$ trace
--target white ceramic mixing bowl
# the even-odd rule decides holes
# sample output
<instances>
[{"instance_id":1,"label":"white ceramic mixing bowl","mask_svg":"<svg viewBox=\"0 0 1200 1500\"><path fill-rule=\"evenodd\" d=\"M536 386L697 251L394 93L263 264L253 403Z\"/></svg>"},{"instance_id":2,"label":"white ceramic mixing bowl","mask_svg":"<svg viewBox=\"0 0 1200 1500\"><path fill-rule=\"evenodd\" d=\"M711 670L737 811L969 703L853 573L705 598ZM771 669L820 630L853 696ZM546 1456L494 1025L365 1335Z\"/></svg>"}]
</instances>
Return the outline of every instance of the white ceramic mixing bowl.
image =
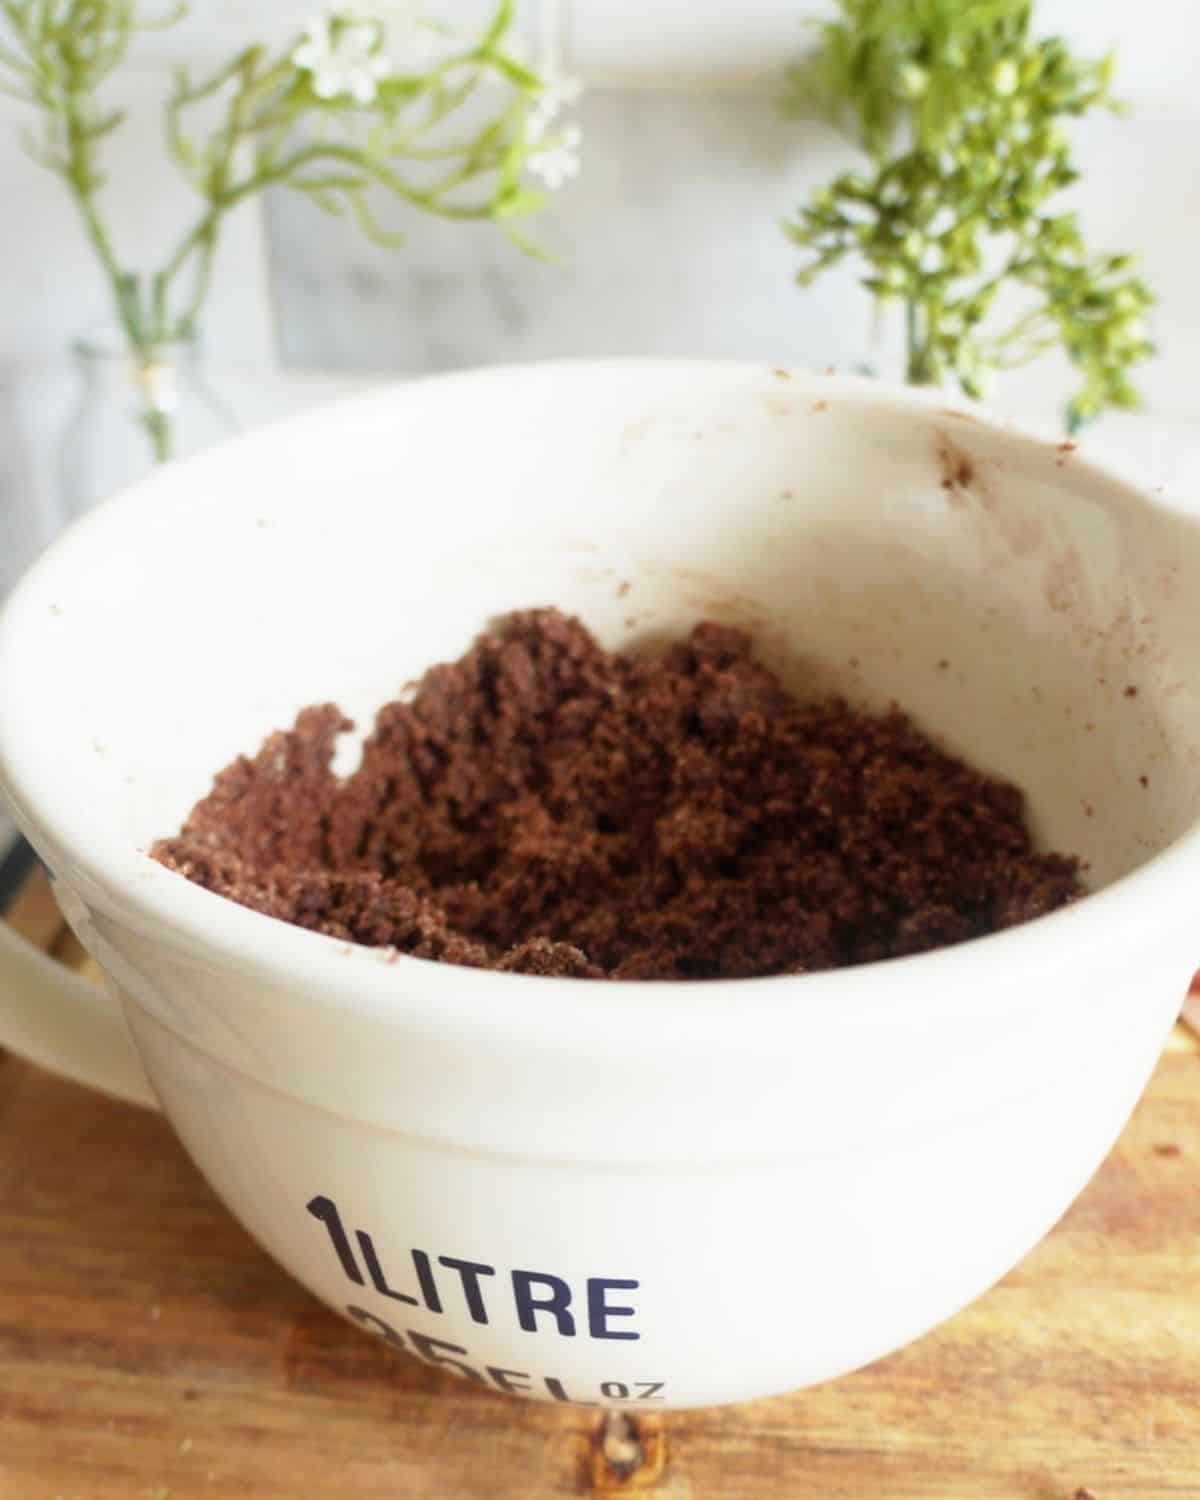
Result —
<instances>
[{"instance_id":1,"label":"white ceramic mixing bowl","mask_svg":"<svg viewBox=\"0 0 1200 1500\"><path fill-rule=\"evenodd\" d=\"M959 1308L1012 1266L1057 1219L1105 1155L1145 1084L1198 957L1194 892L1200 888L1200 529L1077 455L876 384L701 362L600 362L492 370L406 384L259 432L162 472L74 526L17 588L0 625L0 777L21 825L55 875L69 920L109 974L145 1078L113 1007L4 940L0 1040L118 1094L158 1099L193 1157L235 1215L297 1279L370 1332L491 1386L544 1399L658 1407L738 1400L829 1378L893 1349ZM218 769L312 702L335 699L361 721L433 661L456 657L494 615L547 602L577 613L610 646L717 618L755 629L768 658L870 706L897 699L952 749L1026 787L1038 836L1086 858L1096 895L1025 927L929 955L811 976L697 984L602 984L477 972L353 948L226 903L155 864L143 851L178 825Z\"/></svg>"}]
</instances>

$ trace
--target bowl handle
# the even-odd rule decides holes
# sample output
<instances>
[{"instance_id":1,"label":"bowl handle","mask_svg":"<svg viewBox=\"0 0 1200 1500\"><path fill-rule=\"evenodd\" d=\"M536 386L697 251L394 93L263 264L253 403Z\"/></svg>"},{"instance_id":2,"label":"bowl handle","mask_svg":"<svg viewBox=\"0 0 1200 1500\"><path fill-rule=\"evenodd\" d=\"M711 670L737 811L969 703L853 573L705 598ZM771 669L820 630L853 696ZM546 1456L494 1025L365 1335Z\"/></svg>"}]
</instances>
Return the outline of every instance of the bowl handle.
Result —
<instances>
[{"instance_id":1,"label":"bowl handle","mask_svg":"<svg viewBox=\"0 0 1200 1500\"><path fill-rule=\"evenodd\" d=\"M0 1045L38 1065L121 1100L156 1109L158 1105L129 1034L118 1001L99 986L74 974L41 951L0 921Z\"/></svg>"}]
</instances>

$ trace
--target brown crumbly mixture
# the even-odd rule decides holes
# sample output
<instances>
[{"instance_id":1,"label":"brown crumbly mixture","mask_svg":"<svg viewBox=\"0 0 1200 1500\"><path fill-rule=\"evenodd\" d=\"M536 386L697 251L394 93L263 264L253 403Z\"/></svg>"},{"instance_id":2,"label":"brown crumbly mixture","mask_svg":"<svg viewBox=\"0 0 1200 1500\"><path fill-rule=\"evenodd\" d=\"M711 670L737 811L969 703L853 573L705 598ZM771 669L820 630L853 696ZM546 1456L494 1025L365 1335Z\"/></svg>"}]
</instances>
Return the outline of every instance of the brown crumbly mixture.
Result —
<instances>
[{"instance_id":1,"label":"brown crumbly mixture","mask_svg":"<svg viewBox=\"0 0 1200 1500\"><path fill-rule=\"evenodd\" d=\"M337 735L352 726L334 705L307 708L291 731L272 734L254 759L240 758L219 775L178 836L158 843L154 857L199 884L263 913L346 940L458 964L527 973L622 979L738 977L817 970L921 952L1034 918L1081 895L1076 859L1033 851L1019 791L942 752L898 710L871 717L838 700L799 702L754 658L745 634L708 622L661 655L605 653L578 621L546 608L516 614L454 664L432 667L411 700L382 708L355 774L340 780L329 768Z\"/></svg>"}]
</instances>

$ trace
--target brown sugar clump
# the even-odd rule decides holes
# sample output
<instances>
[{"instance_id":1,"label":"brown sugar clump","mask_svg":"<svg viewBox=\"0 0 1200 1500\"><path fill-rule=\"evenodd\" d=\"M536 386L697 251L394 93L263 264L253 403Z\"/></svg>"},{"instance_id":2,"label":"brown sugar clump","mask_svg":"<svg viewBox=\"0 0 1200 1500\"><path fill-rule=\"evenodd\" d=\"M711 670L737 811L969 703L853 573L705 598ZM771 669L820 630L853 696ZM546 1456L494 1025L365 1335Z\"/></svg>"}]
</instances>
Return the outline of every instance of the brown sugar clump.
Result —
<instances>
[{"instance_id":1,"label":"brown sugar clump","mask_svg":"<svg viewBox=\"0 0 1200 1500\"><path fill-rule=\"evenodd\" d=\"M662 654L608 653L573 619L545 608L519 613L478 641L459 662L427 671L412 700L383 707L354 774L342 780L330 770L335 740L350 724L333 705L314 707L219 775L178 836L160 841L153 856L196 883L258 911L342 939L456 964L544 975L622 979L739 977L816 970L921 952L1037 917L1081 895L1077 860L1032 849L1020 792L938 749L901 711L864 715L841 700L801 702L753 657L750 640L738 631L707 622Z\"/></svg>"}]
</instances>

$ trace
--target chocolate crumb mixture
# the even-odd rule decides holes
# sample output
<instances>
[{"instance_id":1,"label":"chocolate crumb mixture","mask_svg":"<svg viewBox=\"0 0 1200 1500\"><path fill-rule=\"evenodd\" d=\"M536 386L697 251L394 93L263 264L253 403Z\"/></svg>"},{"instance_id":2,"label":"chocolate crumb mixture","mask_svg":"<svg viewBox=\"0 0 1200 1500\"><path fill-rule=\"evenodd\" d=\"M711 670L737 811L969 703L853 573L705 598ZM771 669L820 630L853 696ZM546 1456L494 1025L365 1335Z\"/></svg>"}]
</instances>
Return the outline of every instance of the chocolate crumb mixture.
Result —
<instances>
[{"instance_id":1,"label":"chocolate crumb mixture","mask_svg":"<svg viewBox=\"0 0 1200 1500\"><path fill-rule=\"evenodd\" d=\"M605 653L579 622L547 608L516 614L454 664L432 667L411 699L382 708L355 774L341 780L330 770L336 736L352 726L335 706L314 707L219 775L178 836L158 843L154 857L193 881L253 909L335 937L452 963L534 974L621 979L739 977L824 969L934 949L1036 917L1081 895L1076 859L1033 852L1019 791L938 750L899 710L866 716L839 700L799 702L754 658L747 636L707 622L661 655Z\"/></svg>"}]
</instances>

